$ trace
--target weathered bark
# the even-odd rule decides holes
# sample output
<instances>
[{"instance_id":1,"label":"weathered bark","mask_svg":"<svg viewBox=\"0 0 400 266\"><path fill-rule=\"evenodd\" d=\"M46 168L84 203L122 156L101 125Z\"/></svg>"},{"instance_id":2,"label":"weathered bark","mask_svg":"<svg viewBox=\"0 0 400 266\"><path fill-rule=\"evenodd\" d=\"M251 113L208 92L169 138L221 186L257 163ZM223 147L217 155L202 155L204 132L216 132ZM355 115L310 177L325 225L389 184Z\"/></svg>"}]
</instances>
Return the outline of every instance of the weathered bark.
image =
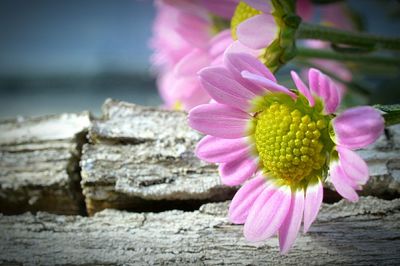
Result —
<instances>
[{"instance_id":1,"label":"weathered bark","mask_svg":"<svg viewBox=\"0 0 400 266\"><path fill-rule=\"evenodd\" d=\"M201 136L187 126L186 114L182 112L161 110L156 108L142 107L127 103L108 100L103 107L104 118L93 122L89 130L89 144L84 145L81 163L82 187L86 200L88 213L92 214L107 207L123 209L146 209L146 205L166 204L171 205L198 205L202 202L227 200L232 197L234 189L223 186L220 182L216 166L202 162L195 157L193 151ZM164 199L164 203L159 202Z\"/></svg>"},{"instance_id":2,"label":"weathered bark","mask_svg":"<svg viewBox=\"0 0 400 266\"><path fill-rule=\"evenodd\" d=\"M262 264L331 265L353 264L358 265L395 265L400 263L400 199L388 201L367 197L354 204L343 201L333 205L324 205L315 224L307 234L300 234L289 254L284 256L279 255L278 242L276 236L256 245L246 242L242 233L242 226L229 224L226 218L227 203L214 203L205 205L197 212L170 211L157 213L130 213L113 210L108 210L97 213L94 217L60 216L44 213L35 215L27 214L15 216L0 216L0 264L49 265L77 265L178 264L182 265L197 264L258 265Z\"/></svg>"},{"instance_id":3,"label":"weathered bark","mask_svg":"<svg viewBox=\"0 0 400 266\"><path fill-rule=\"evenodd\" d=\"M196 144L202 136L187 126L186 113L175 111L167 111L154 108L144 107L122 102L107 100L103 107L103 118L92 123L89 132L90 144L85 145L81 162L83 192L86 197L87 208L90 214L108 207L123 209L139 209L150 200L212 201L230 199L234 190L221 185L216 166L202 162L196 158L193 151ZM392 198L400 194L400 126L392 126L374 145L358 152L369 164L371 177L370 181L363 190L363 195L373 195L386 198ZM327 191L326 196L335 197L332 191ZM328 183L327 188L332 188Z\"/></svg>"},{"instance_id":4,"label":"weathered bark","mask_svg":"<svg viewBox=\"0 0 400 266\"><path fill-rule=\"evenodd\" d=\"M80 149L89 123L89 116L87 112L80 114L67 114L56 116L49 116L38 118L21 118L0 122L0 213L21 213L27 211L46 211L64 214L77 214L82 212L83 201L79 183L80 179L79 170Z\"/></svg>"}]
</instances>

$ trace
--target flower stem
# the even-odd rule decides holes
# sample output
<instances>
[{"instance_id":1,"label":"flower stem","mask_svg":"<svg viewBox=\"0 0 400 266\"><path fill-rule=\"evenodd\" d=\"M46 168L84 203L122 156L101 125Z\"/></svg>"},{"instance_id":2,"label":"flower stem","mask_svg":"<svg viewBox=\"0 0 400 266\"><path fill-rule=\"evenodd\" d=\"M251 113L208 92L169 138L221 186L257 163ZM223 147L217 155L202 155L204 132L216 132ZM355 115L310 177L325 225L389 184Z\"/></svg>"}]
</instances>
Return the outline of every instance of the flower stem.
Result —
<instances>
[{"instance_id":1,"label":"flower stem","mask_svg":"<svg viewBox=\"0 0 400 266\"><path fill-rule=\"evenodd\" d=\"M299 39L316 39L320 40L327 41L338 44L344 44L365 47L380 48L394 50L400 50L400 38L395 38L376 35L361 32L357 32L345 31L329 27L318 25L306 23L301 23L297 31L296 37Z\"/></svg>"},{"instance_id":2,"label":"flower stem","mask_svg":"<svg viewBox=\"0 0 400 266\"><path fill-rule=\"evenodd\" d=\"M394 125L396 124L400 124L400 104L395 104L393 105L375 105L374 107L384 112L383 117L384 117L386 126Z\"/></svg>"},{"instance_id":3,"label":"flower stem","mask_svg":"<svg viewBox=\"0 0 400 266\"><path fill-rule=\"evenodd\" d=\"M301 48L297 48L297 56L301 57L310 58L316 58L332 60L347 61L351 61L359 63L364 63L366 62L375 64L394 65L400 66L400 58L376 55L362 54L356 54L340 53L329 50L323 49L317 49L305 48L299 47Z\"/></svg>"}]
</instances>

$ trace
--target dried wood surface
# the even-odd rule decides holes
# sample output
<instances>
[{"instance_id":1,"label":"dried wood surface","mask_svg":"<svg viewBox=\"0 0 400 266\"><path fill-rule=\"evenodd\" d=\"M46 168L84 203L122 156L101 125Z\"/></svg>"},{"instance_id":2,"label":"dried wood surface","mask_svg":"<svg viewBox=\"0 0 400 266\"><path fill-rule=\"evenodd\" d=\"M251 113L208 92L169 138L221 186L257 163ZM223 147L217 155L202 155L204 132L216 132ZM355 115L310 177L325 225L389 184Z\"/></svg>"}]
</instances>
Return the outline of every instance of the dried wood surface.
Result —
<instances>
[{"instance_id":1,"label":"dried wood surface","mask_svg":"<svg viewBox=\"0 0 400 266\"><path fill-rule=\"evenodd\" d=\"M131 213L114 210L107 210L97 213L94 217L64 216L43 213L14 216L0 216L0 264L9 265L120 265L175 264L181 265L196 264L218 265L222 264L233 265L281 265L285 264L298 265L398 265L400 261L400 199L388 201L367 197L354 204L342 201L336 204L323 206L317 221L312 227L309 233L300 235L290 253L284 256L279 255L278 241L275 237L257 245L246 242L242 234L242 226L229 224L226 218L227 203L213 203L205 205L198 211L186 212L176 210L158 213Z\"/></svg>"},{"instance_id":2,"label":"dried wood surface","mask_svg":"<svg viewBox=\"0 0 400 266\"><path fill-rule=\"evenodd\" d=\"M89 116L87 112L80 114L68 114L35 118L19 118L14 120L0 121L0 212L7 213L20 213L26 211L36 211L40 210L66 214L77 214L81 212L81 196L79 184L80 179L79 170L80 146L85 138L84 133L89 124Z\"/></svg>"},{"instance_id":3,"label":"dried wood surface","mask_svg":"<svg viewBox=\"0 0 400 266\"><path fill-rule=\"evenodd\" d=\"M188 127L185 113L176 111L167 111L155 108L143 107L119 101L107 100L103 107L103 117L91 124L89 131L89 144L84 145L81 163L82 169L82 184L88 211L92 214L107 207L123 209L135 209L145 204L149 200L160 200L169 201L173 200L190 201L196 200L211 201L230 199L234 190L221 185L216 166L199 161L193 154L194 148L201 136ZM387 129L386 133L373 145L358 152L369 164L371 177L370 182L364 187L363 195L372 195L388 198L394 198L400 194L400 126L394 126ZM336 196L328 190L326 195ZM327 188L333 188L328 183Z\"/></svg>"}]
</instances>

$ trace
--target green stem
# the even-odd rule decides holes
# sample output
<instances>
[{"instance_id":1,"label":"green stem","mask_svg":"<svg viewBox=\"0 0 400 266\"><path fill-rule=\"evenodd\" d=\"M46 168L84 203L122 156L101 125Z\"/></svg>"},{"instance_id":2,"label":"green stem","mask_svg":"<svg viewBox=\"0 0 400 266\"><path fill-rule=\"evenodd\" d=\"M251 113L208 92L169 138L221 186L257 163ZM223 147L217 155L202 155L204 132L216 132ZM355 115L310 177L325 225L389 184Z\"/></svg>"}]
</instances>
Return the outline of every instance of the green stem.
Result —
<instances>
[{"instance_id":1,"label":"green stem","mask_svg":"<svg viewBox=\"0 0 400 266\"><path fill-rule=\"evenodd\" d=\"M396 104L392 105L375 105L374 107L384 112L383 116L385 120L385 125L388 126L394 125L396 124L400 124L400 104Z\"/></svg>"},{"instance_id":2,"label":"green stem","mask_svg":"<svg viewBox=\"0 0 400 266\"><path fill-rule=\"evenodd\" d=\"M315 49L298 47L297 50L297 56L301 57L310 58L316 58L332 60L347 61L352 61L358 63L371 63L375 64L394 65L400 66L400 58L395 57L381 56L377 55L361 54L356 54L340 53L329 50L321 49Z\"/></svg>"},{"instance_id":3,"label":"green stem","mask_svg":"<svg viewBox=\"0 0 400 266\"><path fill-rule=\"evenodd\" d=\"M301 23L298 29L296 34L298 39L315 39L337 43L357 46L379 48L394 50L400 50L400 38L395 38L375 35L361 32L357 32L345 31L329 27L324 26L305 23Z\"/></svg>"}]
</instances>

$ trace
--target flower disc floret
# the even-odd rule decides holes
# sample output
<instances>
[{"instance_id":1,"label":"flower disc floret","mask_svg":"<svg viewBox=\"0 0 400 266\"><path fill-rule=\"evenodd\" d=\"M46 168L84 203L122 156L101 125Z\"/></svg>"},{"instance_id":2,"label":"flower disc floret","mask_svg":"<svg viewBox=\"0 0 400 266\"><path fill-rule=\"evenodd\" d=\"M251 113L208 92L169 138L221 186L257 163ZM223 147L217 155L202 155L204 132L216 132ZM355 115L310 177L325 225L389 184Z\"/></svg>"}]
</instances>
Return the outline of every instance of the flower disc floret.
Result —
<instances>
[{"instance_id":1,"label":"flower disc floret","mask_svg":"<svg viewBox=\"0 0 400 266\"><path fill-rule=\"evenodd\" d=\"M265 173L274 178L284 180L290 183L296 183L309 176L314 171L320 171L326 162L326 152L327 148L330 144L324 146L324 139L329 139L327 128L327 119L317 113L312 112L312 109L304 106L301 110L294 104L286 103L282 103L275 101L255 116L255 127L254 140L260 160L261 167Z\"/></svg>"}]
</instances>

